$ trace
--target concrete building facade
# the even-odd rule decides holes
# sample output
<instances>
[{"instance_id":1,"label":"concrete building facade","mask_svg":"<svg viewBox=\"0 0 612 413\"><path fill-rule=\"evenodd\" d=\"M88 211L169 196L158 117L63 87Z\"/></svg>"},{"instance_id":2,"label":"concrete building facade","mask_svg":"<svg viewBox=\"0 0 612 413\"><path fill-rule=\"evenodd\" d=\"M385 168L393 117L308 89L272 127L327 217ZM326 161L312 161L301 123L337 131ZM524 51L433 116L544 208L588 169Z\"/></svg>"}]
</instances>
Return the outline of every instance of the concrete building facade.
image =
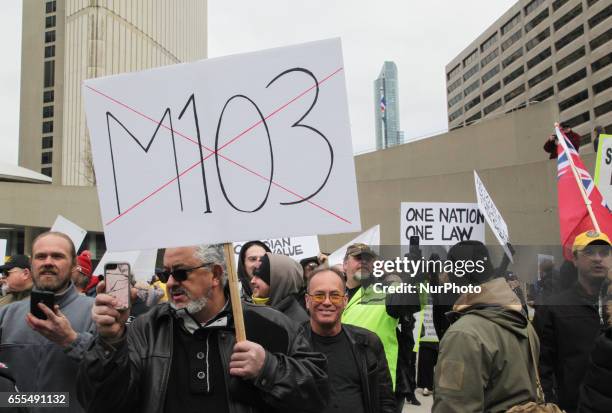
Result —
<instances>
[{"instance_id":1,"label":"concrete building facade","mask_svg":"<svg viewBox=\"0 0 612 413\"><path fill-rule=\"evenodd\" d=\"M51 176L55 185L92 185L96 182L93 174L88 135L81 95L81 84L84 79L134 71L205 58L207 54L207 2L202 0L132 1L104 0L24 0L23 5L19 165Z\"/></svg>"},{"instance_id":2,"label":"concrete building facade","mask_svg":"<svg viewBox=\"0 0 612 413\"><path fill-rule=\"evenodd\" d=\"M612 3L604 0L520 0L505 13L446 66L448 117L449 130L458 128L551 98L557 104L561 121L567 122L588 141L594 126L599 125L612 130L612 77L611 73L612 53Z\"/></svg>"},{"instance_id":3,"label":"concrete building facade","mask_svg":"<svg viewBox=\"0 0 612 413\"><path fill-rule=\"evenodd\" d=\"M374 105L376 140L376 149L382 149L404 143L404 134L400 129L399 94L397 65L393 62L385 61L378 78L374 82Z\"/></svg>"}]
</instances>

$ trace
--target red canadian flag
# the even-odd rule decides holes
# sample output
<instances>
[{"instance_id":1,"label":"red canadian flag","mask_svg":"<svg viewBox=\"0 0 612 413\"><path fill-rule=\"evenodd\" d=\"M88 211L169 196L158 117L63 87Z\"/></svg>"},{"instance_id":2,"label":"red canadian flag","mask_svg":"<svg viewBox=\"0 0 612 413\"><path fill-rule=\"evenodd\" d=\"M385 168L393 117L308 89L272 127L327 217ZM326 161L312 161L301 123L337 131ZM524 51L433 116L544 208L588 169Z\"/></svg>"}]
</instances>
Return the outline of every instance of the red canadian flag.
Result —
<instances>
[{"instance_id":1,"label":"red canadian flag","mask_svg":"<svg viewBox=\"0 0 612 413\"><path fill-rule=\"evenodd\" d=\"M603 198L590 175L585 168L578 153L568 138L557 128L556 132L559 142L557 146L558 180L558 203L560 226L561 241L565 258L572 261L572 247L575 237L581 233L591 230L602 232L612 237L612 213Z\"/></svg>"}]
</instances>

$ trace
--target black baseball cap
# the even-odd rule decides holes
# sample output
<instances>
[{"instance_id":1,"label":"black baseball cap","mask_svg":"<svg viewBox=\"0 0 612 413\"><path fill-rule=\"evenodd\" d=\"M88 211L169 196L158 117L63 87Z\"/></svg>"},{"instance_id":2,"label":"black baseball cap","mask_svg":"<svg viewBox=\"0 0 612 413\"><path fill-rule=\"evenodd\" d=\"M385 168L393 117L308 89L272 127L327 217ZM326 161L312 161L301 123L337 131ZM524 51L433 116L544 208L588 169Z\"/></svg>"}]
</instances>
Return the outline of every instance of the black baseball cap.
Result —
<instances>
[{"instance_id":1,"label":"black baseball cap","mask_svg":"<svg viewBox=\"0 0 612 413\"><path fill-rule=\"evenodd\" d=\"M24 255L14 255L10 256L3 266L0 266L0 272L4 272L10 270L14 268L31 269L30 260L28 256Z\"/></svg>"}]
</instances>

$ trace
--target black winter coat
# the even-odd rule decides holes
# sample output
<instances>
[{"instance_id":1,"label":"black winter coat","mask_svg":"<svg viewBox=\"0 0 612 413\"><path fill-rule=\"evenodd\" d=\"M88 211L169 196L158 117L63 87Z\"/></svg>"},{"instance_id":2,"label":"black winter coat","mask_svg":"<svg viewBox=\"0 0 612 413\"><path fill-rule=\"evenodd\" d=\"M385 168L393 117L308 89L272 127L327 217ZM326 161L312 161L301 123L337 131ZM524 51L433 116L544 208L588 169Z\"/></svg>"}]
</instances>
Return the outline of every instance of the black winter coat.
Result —
<instances>
[{"instance_id":1,"label":"black winter coat","mask_svg":"<svg viewBox=\"0 0 612 413\"><path fill-rule=\"evenodd\" d=\"M612 411L612 327L609 327L606 332L599 337L596 343L595 348L591 356L591 361L583 382L580 393L579 413L608 413Z\"/></svg>"}]
</instances>

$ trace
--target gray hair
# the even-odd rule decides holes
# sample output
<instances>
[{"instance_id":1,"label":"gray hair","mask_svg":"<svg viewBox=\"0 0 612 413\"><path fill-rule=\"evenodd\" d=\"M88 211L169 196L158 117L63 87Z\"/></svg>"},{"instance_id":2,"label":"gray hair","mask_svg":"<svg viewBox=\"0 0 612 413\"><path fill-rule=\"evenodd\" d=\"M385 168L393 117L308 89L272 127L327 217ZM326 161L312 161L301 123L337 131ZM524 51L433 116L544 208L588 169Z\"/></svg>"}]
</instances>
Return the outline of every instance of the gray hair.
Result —
<instances>
[{"instance_id":1,"label":"gray hair","mask_svg":"<svg viewBox=\"0 0 612 413\"><path fill-rule=\"evenodd\" d=\"M224 287L227 283L227 274L225 258L224 253L224 248L222 244L211 244L209 245L203 244L196 246L195 252L194 256L203 263L210 263L221 266L222 270L221 282Z\"/></svg>"}]
</instances>

